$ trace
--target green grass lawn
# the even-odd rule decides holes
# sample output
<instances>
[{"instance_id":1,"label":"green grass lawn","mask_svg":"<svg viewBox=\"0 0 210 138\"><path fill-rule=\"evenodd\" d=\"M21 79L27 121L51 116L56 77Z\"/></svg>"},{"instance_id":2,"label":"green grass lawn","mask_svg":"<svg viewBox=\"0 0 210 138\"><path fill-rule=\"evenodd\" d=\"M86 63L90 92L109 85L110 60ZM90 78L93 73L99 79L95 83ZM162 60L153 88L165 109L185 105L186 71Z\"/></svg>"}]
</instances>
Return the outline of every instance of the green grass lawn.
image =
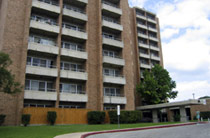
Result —
<instances>
[{"instance_id":1,"label":"green grass lawn","mask_svg":"<svg viewBox=\"0 0 210 138\"><path fill-rule=\"evenodd\" d=\"M31 126L27 127L17 126L4 126L0 127L0 138L52 138L58 135L70 133L79 132L99 131L104 130L109 130L118 129L118 125L106 124L104 125L65 125L47 126ZM164 123L148 123L130 124L122 124L120 125L120 129L125 128L133 128L149 126L161 125L172 124L176 124L173 122L174 123L168 122Z\"/></svg>"}]
</instances>

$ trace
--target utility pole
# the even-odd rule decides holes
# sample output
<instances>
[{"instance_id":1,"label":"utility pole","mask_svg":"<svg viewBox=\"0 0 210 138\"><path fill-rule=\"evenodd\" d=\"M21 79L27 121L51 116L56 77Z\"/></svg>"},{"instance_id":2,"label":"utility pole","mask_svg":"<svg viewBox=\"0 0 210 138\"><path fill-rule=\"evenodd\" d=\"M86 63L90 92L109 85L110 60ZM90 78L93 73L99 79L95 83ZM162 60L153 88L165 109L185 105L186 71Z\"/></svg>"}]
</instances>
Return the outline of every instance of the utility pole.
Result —
<instances>
[{"instance_id":1,"label":"utility pole","mask_svg":"<svg viewBox=\"0 0 210 138\"><path fill-rule=\"evenodd\" d=\"M193 94L193 99L195 99L195 94L193 92L192 96Z\"/></svg>"}]
</instances>

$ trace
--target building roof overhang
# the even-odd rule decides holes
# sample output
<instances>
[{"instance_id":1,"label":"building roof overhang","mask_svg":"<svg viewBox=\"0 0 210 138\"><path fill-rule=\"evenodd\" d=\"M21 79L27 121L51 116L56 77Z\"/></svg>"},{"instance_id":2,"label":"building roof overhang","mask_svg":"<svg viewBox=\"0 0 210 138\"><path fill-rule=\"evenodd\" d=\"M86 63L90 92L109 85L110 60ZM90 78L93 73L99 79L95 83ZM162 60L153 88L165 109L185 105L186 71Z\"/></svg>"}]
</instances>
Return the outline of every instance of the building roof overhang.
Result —
<instances>
[{"instance_id":1,"label":"building roof overhang","mask_svg":"<svg viewBox=\"0 0 210 138\"><path fill-rule=\"evenodd\" d=\"M194 105L202 105L203 103L199 100L193 100L195 99L191 100L193 99L189 100L176 102L166 103L152 105L140 106L135 108L138 110L145 110L160 109L167 108L180 107Z\"/></svg>"}]
</instances>

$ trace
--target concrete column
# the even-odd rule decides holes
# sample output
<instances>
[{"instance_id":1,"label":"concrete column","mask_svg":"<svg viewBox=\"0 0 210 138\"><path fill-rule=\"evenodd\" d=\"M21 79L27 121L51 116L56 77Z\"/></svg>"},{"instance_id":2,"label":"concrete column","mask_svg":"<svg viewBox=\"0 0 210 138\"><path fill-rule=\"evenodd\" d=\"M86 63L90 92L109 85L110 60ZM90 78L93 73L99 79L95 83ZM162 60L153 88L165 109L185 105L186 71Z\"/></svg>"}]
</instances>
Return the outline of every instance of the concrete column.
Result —
<instances>
[{"instance_id":1,"label":"concrete column","mask_svg":"<svg viewBox=\"0 0 210 138\"><path fill-rule=\"evenodd\" d=\"M158 114L157 110L153 109L155 110L152 110L153 123L158 123Z\"/></svg>"},{"instance_id":2,"label":"concrete column","mask_svg":"<svg viewBox=\"0 0 210 138\"><path fill-rule=\"evenodd\" d=\"M181 115L180 121L183 122L187 122L186 111L184 106L183 106L181 107L180 108L180 117Z\"/></svg>"}]
</instances>

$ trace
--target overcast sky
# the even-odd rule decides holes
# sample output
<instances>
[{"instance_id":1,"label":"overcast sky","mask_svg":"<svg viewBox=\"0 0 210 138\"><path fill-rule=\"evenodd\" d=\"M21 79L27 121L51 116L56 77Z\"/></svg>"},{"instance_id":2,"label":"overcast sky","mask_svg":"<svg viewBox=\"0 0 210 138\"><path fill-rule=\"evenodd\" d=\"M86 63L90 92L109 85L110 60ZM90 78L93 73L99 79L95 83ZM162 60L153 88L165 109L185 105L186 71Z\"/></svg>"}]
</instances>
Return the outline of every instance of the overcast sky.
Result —
<instances>
[{"instance_id":1,"label":"overcast sky","mask_svg":"<svg viewBox=\"0 0 210 138\"><path fill-rule=\"evenodd\" d=\"M138 6L145 9L156 13L159 18L161 31L161 37L163 50L163 54L164 66L169 72L172 78L176 81L177 85L177 89L179 92L178 97L174 100L177 101L191 99L193 98L192 93L195 93L195 98L198 98L202 96L210 95L210 0L129 0L130 6Z\"/></svg>"}]
</instances>

